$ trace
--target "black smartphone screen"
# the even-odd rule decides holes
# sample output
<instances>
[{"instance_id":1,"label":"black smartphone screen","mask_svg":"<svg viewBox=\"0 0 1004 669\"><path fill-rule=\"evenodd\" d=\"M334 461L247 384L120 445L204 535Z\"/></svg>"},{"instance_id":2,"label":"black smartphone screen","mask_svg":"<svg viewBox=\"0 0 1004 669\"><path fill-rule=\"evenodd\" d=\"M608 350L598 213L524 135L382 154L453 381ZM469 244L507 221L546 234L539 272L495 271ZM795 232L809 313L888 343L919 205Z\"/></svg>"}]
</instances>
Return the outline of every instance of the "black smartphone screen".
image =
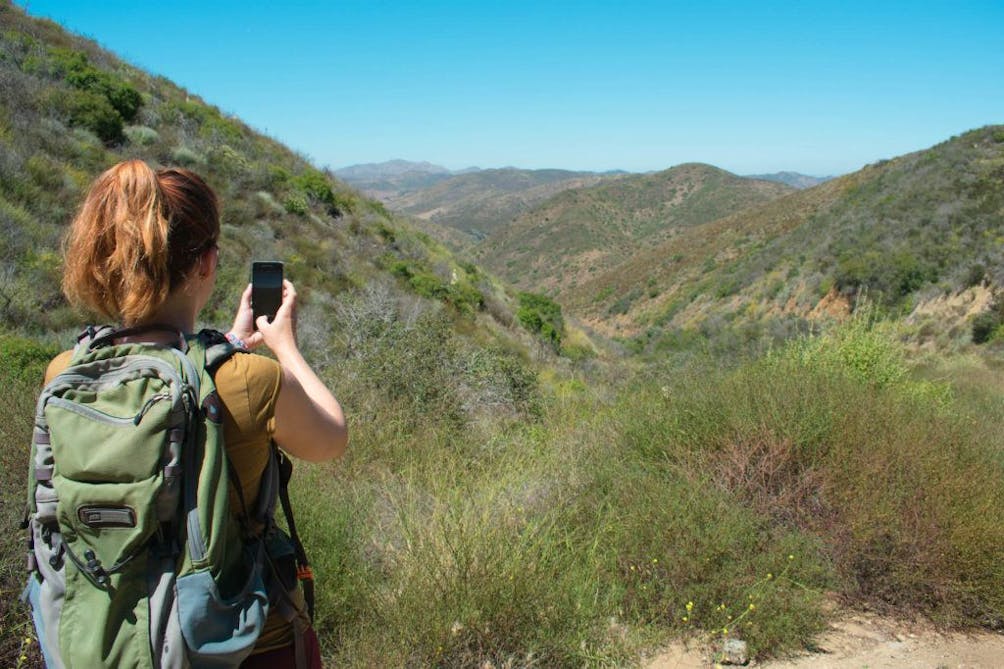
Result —
<instances>
[{"instance_id":1,"label":"black smartphone screen","mask_svg":"<svg viewBox=\"0 0 1004 669\"><path fill-rule=\"evenodd\" d=\"M252 273L251 277L252 289L251 303L255 322L260 316L265 315L272 321L282 301L283 275L283 263L276 261L255 261L252 265Z\"/></svg>"}]
</instances>

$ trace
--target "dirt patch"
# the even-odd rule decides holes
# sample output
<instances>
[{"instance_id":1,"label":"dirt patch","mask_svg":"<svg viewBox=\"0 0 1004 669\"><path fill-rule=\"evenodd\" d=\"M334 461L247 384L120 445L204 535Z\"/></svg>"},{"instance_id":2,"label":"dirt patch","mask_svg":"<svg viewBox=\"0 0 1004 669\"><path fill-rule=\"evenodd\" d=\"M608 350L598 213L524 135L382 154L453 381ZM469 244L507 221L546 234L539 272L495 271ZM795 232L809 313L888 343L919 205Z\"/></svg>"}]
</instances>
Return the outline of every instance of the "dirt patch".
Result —
<instances>
[{"instance_id":1,"label":"dirt patch","mask_svg":"<svg viewBox=\"0 0 1004 669\"><path fill-rule=\"evenodd\" d=\"M852 310L851 304L849 298L841 293L834 286L817 304L808 314L809 320L832 319L841 321L848 317Z\"/></svg>"},{"instance_id":2,"label":"dirt patch","mask_svg":"<svg viewBox=\"0 0 1004 669\"><path fill-rule=\"evenodd\" d=\"M949 323L963 322L986 310L993 299L993 291L988 287L980 285L949 295L942 295L919 303L906 321L915 322L925 317L934 317Z\"/></svg>"},{"instance_id":3,"label":"dirt patch","mask_svg":"<svg viewBox=\"0 0 1004 669\"><path fill-rule=\"evenodd\" d=\"M927 624L898 621L869 614L847 613L835 620L828 631L819 637L814 650L783 659L755 662L749 665L770 669L952 669L997 669L1004 666L1004 635L988 632L964 633L944 633ZM644 664L645 669L707 669L715 666L711 650L695 642L674 644Z\"/></svg>"}]
</instances>

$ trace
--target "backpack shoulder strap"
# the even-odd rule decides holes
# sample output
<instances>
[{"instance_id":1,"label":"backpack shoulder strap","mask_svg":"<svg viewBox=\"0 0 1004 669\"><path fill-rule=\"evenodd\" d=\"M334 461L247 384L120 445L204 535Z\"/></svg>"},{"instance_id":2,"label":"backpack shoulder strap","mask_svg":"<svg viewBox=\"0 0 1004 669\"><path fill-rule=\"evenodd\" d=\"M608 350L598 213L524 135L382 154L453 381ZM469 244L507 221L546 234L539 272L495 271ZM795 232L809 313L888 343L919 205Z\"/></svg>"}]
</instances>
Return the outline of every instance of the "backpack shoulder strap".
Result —
<instances>
[{"instance_id":1,"label":"backpack shoulder strap","mask_svg":"<svg viewBox=\"0 0 1004 669\"><path fill-rule=\"evenodd\" d=\"M76 362L92 349L92 345L96 340L103 339L110 334L113 334L117 329L110 325L87 325L77 336L77 342L74 347L70 362L71 365Z\"/></svg>"},{"instance_id":2,"label":"backpack shoulder strap","mask_svg":"<svg viewBox=\"0 0 1004 669\"><path fill-rule=\"evenodd\" d=\"M293 513L288 491L288 486L292 475L293 465L287 456L272 442L272 457L278 466L278 495L287 524L295 555L297 570L297 577L302 585L310 619L313 621L315 612L315 599L313 573L303 545L298 534Z\"/></svg>"},{"instance_id":3,"label":"backpack shoulder strap","mask_svg":"<svg viewBox=\"0 0 1004 669\"><path fill-rule=\"evenodd\" d=\"M203 329L196 335L196 339L205 351L204 362L204 368L212 375L221 364L238 352L245 352L244 350L236 346L222 333L216 330Z\"/></svg>"}]
</instances>

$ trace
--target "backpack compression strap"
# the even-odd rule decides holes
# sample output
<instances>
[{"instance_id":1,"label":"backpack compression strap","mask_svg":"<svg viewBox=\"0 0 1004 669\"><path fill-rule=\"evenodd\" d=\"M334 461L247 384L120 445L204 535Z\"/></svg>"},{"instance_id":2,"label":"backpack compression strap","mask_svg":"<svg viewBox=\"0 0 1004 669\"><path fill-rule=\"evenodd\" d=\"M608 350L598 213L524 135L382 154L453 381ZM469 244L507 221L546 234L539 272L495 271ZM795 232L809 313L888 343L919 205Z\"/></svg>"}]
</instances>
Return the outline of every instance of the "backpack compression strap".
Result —
<instances>
[{"instance_id":1,"label":"backpack compression strap","mask_svg":"<svg viewBox=\"0 0 1004 669\"><path fill-rule=\"evenodd\" d=\"M305 602L306 602L310 619L314 620L315 604L314 585L313 574L304 548L297 531L288 492L288 486L292 473L293 466L289 458L272 442L272 448L279 466L279 496L296 556L297 568L297 576L303 585Z\"/></svg>"}]
</instances>

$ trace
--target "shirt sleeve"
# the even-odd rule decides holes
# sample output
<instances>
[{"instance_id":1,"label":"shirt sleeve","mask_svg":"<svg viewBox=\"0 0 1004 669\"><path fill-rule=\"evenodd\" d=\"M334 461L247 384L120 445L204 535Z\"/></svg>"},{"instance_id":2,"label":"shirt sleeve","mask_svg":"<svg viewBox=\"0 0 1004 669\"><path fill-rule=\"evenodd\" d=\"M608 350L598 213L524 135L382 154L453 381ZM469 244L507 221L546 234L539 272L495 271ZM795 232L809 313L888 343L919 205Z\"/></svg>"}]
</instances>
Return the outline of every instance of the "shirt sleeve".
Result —
<instances>
[{"instance_id":1,"label":"shirt sleeve","mask_svg":"<svg viewBox=\"0 0 1004 669\"><path fill-rule=\"evenodd\" d=\"M73 354L73 350L68 350L61 353L50 362L45 372L44 379L44 384L48 384L56 376L68 367Z\"/></svg>"},{"instance_id":2,"label":"shirt sleeve","mask_svg":"<svg viewBox=\"0 0 1004 669\"><path fill-rule=\"evenodd\" d=\"M270 439L274 431L275 404L281 387L281 368L277 362L262 355L237 353L217 369L215 381L221 399L233 423L227 427L233 429L237 435L252 439L265 435Z\"/></svg>"}]
</instances>

